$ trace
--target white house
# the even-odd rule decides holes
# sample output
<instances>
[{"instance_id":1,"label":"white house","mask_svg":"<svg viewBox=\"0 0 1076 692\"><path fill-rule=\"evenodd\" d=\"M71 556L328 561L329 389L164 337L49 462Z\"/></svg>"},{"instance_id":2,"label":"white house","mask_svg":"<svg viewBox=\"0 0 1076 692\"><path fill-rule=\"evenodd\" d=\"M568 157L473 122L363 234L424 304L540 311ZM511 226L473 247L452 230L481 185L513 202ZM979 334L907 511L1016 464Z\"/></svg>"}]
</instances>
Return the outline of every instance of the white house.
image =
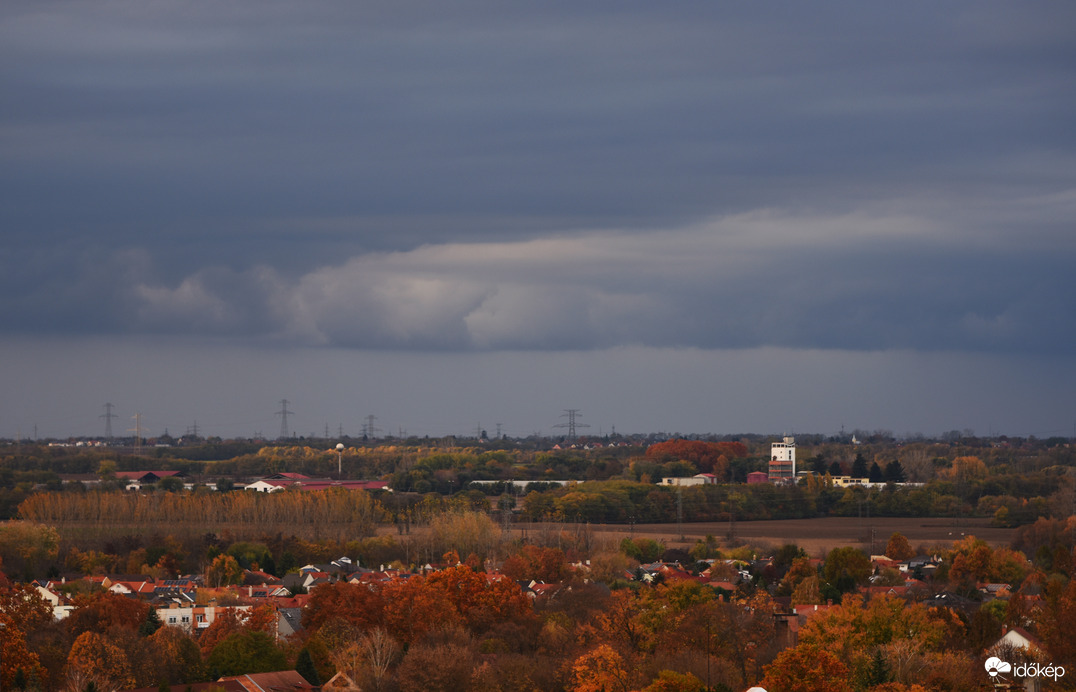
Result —
<instances>
[{"instance_id":1,"label":"white house","mask_svg":"<svg viewBox=\"0 0 1076 692\"><path fill-rule=\"evenodd\" d=\"M709 485L716 484L717 480L715 474L706 473L702 473L691 477L666 477L662 478L660 485L671 486L688 486Z\"/></svg>"}]
</instances>

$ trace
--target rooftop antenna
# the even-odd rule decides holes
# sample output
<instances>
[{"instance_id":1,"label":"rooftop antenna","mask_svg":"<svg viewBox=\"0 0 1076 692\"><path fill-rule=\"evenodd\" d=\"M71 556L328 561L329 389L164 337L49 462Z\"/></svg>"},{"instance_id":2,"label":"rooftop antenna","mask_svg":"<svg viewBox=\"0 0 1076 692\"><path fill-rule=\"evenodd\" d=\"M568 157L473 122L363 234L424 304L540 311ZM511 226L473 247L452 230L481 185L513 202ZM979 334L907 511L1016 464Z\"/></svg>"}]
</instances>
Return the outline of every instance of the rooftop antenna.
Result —
<instances>
[{"instance_id":1,"label":"rooftop antenna","mask_svg":"<svg viewBox=\"0 0 1076 692\"><path fill-rule=\"evenodd\" d=\"M112 413L113 406L110 402L103 405L106 411L107 412L98 416L105 419L105 435L106 439L112 439L113 435L111 422L113 418L119 418L116 414Z\"/></svg>"},{"instance_id":2,"label":"rooftop antenna","mask_svg":"<svg viewBox=\"0 0 1076 692\"><path fill-rule=\"evenodd\" d=\"M275 414L281 416L280 438L285 439L289 437L289 432L287 419L288 415L295 413L288 410L287 406L289 402L286 398L280 401L282 409Z\"/></svg>"}]
</instances>

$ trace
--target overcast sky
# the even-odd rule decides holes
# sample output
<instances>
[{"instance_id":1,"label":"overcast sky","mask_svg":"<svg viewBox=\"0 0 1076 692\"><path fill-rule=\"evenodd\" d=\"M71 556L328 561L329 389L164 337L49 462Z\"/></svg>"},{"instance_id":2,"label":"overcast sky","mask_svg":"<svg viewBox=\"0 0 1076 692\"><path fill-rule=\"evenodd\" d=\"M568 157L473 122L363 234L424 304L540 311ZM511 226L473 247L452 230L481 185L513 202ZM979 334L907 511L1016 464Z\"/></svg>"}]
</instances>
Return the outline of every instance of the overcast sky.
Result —
<instances>
[{"instance_id":1,"label":"overcast sky","mask_svg":"<svg viewBox=\"0 0 1076 692\"><path fill-rule=\"evenodd\" d=\"M970 427L980 434L1073 435L1076 420L1076 6L1072 2L828 3L158 2L6 0L0 7L0 289L0 437L102 434L104 402L115 403L117 433L139 412L150 434L189 429L225 436L279 433L281 399L288 399L294 433L356 432L371 413L386 433L471 434L477 426L514 435L555 432L565 408L579 408L590 432L837 432L841 427L931 433Z\"/></svg>"}]
</instances>

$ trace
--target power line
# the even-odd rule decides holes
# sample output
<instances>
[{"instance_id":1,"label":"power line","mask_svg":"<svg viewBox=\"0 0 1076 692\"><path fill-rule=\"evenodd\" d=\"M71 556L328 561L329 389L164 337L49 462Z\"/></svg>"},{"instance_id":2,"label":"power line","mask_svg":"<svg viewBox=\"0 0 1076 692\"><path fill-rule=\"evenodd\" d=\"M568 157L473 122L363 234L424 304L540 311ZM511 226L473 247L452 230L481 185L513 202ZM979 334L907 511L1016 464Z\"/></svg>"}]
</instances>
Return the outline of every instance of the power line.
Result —
<instances>
[{"instance_id":1,"label":"power line","mask_svg":"<svg viewBox=\"0 0 1076 692\"><path fill-rule=\"evenodd\" d=\"M568 422L554 425L554 428L568 428L568 439L572 440L576 439L576 432L577 428L587 428L591 427L587 424L577 422L577 418L581 417L579 409L565 409L565 413L560 416L562 418L568 417Z\"/></svg>"},{"instance_id":2,"label":"power line","mask_svg":"<svg viewBox=\"0 0 1076 692\"><path fill-rule=\"evenodd\" d=\"M135 433L135 450L136 454L141 453L142 439L142 433L141 414L137 412L133 418L135 422L135 427L127 431Z\"/></svg>"},{"instance_id":3,"label":"power line","mask_svg":"<svg viewBox=\"0 0 1076 692\"><path fill-rule=\"evenodd\" d=\"M280 439L285 439L289 437L288 420L288 415L295 413L288 410L287 406L289 402L287 399L281 399L281 410L275 413L281 417Z\"/></svg>"},{"instance_id":4,"label":"power line","mask_svg":"<svg viewBox=\"0 0 1076 692\"><path fill-rule=\"evenodd\" d=\"M116 414L112 413L113 405L111 402L104 404L104 408L106 409L106 413L100 415L99 417L105 419L105 437L108 439L112 439L113 435L111 422L113 418L119 418Z\"/></svg>"}]
</instances>

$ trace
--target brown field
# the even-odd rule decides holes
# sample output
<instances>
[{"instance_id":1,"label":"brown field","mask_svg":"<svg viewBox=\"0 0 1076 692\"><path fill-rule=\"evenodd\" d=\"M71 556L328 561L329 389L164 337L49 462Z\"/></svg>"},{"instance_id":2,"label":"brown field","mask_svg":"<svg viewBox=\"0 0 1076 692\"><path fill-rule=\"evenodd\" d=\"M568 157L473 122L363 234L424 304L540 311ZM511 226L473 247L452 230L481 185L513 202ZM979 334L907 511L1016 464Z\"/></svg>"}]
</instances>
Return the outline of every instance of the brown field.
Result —
<instances>
[{"instance_id":1,"label":"brown field","mask_svg":"<svg viewBox=\"0 0 1076 692\"><path fill-rule=\"evenodd\" d=\"M906 536L913 547L943 545L947 546L966 535L973 535L996 547L1008 547L1015 533L1014 529L990 527L990 519L905 518L884 517L867 519L828 517L826 518L736 522L734 542L728 540L729 526L728 522L714 523L684 523L681 529L685 540L681 540L675 524L637 524L633 529L626 525L610 525L590 526L600 540L618 541L629 535L663 540L667 546L689 548L710 533L723 546L746 543L757 545L769 544L775 547L794 542L813 556L819 556L830 549L845 546L854 546L869 549L874 540L873 554L882 554L891 533L898 532Z\"/></svg>"}]
</instances>

